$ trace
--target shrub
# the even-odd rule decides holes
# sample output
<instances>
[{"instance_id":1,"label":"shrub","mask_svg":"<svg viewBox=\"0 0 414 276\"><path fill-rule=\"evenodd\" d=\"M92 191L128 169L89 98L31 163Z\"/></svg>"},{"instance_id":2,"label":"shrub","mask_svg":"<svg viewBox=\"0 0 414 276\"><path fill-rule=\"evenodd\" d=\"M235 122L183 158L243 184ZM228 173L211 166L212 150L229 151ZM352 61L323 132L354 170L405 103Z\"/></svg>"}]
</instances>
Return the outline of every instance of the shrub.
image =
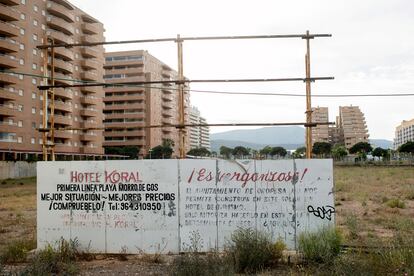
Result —
<instances>
[{"instance_id":1,"label":"shrub","mask_svg":"<svg viewBox=\"0 0 414 276\"><path fill-rule=\"evenodd\" d=\"M404 209L406 206L405 202L399 199L391 199L386 202L386 205L391 208L395 208Z\"/></svg>"},{"instance_id":2,"label":"shrub","mask_svg":"<svg viewBox=\"0 0 414 276\"><path fill-rule=\"evenodd\" d=\"M243 272L252 273L259 271L271 265L276 251L280 250L280 244L276 245L272 244L271 239L266 234L250 229L238 229L233 234L231 238L231 242L228 248L230 256L232 258L235 270L239 273Z\"/></svg>"},{"instance_id":3,"label":"shrub","mask_svg":"<svg viewBox=\"0 0 414 276\"><path fill-rule=\"evenodd\" d=\"M357 216L355 214L351 214L346 217L345 224L347 227L349 231L349 238L352 239L357 239L359 234L359 224Z\"/></svg>"},{"instance_id":4,"label":"shrub","mask_svg":"<svg viewBox=\"0 0 414 276\"><path fill-rule=\"evenodd\" d=\"M78 268L75 262L77 258L78 250L78 244L77 240L72 241L67 241L62 238L58 243L56 247L49 245L44 249L40 251L36 254L28 265L23 269L22 275L57 275L74 275L78 274Z\"/></svg>"},{"instance_id":5,"label":"shrub","mask_svg":"<svg viewBox=\"0 0 414 276\"><path fill-rule=\"evenodd\" d=\"M338 230L334 228L328 228L326 227L321 229L315 233L302 233L299 237L299 250L303 255L304 260L308 262L327 263L332 263L336 257L340 254L342 238L342 236Z\"/></svg>"},{"instance_id":6,"label":"shrub","mask_svg":"<svg viewBox=\"0 0 414 276\"><path fill-rule=\"evenodd\" d=\"M7 245L4 251L1 255L0 257L0 261L3 263L16 263L23 262L26 260L27 254L32 249L36 248L36 241L32 240L16 240Z\"/></svg>"}]
</instances>

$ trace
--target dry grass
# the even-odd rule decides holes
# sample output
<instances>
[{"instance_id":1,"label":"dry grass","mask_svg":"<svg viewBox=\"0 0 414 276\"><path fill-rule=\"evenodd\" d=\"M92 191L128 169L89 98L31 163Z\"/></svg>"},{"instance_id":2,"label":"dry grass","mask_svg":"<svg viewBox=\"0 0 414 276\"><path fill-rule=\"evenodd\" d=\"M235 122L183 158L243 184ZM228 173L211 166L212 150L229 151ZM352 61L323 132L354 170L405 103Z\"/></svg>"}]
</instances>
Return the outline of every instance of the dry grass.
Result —
<instances>
[{"instance_id":1,"label":"dry grass","mask_svg":"<svg viewBox=\"0 0 414 276\"><path fill-rule=\"evenodd\" d=\"M349 234L348 237L351 240L360 240L366 238L374 238L379 237L385 239L393 237L397 234L414 234L414 199L412 196L414 184L414 169L411 167L335 167L334 171L335 179L337 224ZM390 202L403 202L403 208L396 208L395 204L390 204ZM357 227L358 238L354 236L356 230L351 227Z\"/></svg>"}]
</instances>

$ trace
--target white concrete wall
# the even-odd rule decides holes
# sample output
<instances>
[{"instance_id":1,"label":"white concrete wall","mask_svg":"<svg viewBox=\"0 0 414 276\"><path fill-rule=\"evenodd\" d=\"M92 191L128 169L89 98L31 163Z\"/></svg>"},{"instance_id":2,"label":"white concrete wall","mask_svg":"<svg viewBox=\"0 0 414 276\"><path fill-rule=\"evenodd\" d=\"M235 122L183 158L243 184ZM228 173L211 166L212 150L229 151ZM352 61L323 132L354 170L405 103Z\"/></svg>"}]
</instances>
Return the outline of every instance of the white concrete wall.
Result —
<instances>
[{"instance_id":1,"label":"white concrete wall","mask_svg":"<svg viewBox=\"0 0 414 276\"><path fill-rule=\"evenodd\" d=\"M0 179L14 178L18 178L31 177L36 176L36 163L34 162L28 163L30 162L20 161L15 162L9 161L0 161Z\"/></svg>"}]
</instances>

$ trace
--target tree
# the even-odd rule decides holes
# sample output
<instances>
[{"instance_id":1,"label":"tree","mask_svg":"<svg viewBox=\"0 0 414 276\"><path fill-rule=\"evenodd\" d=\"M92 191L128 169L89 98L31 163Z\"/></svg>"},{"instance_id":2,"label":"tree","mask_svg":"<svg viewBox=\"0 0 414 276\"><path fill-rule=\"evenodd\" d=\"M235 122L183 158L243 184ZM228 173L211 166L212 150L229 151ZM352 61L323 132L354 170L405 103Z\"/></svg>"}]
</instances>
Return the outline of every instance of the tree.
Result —
<instances>
[{"instance_id":1,"label":"tree","mask_svg":"<svg viewBox=\"0 0 414 276\"><path fill-rule=\"evenodd\" d=\"M306 147L301 147L297 148L292 154L292 157L295 158L302 158L306 151Z\"/></svg>"},{"instance_id":2,"label":"tree","mask_svg":"<svg viewBox=\"0 0 414 276\"><path fill-rule=\"evenodd\" d=\"M187 152L189 153L186 154L190 155L195 156L210 156L211 153L210 152L207 148L203 147L199 147L201 148L194 148Z\"/></svg>"},{"instance_id":3,"label":"tree","mask_svg":"<svg viewBox=\"0 0 414 276\"><path fill-rule=\"evenodd\" d=\"M137 159L140 148L139 147L131 146L124 146L122 147L106 147L105 149L105 153L108 154L120 155L124 155L128 156L129 159Z\"/></svg>"},{"instance_id":4,"label":"tree","mask_svg":"<svg viewBox=\"0 0 414 276\"><path fill-rule=\"evenodd\" d=\"M282 157L286 156L287 152L285 148L281 147L272 147L270 151L270 155L273 157L274 156Z\"/></svg>"},{"instance_id":5,"label":"tree","mask_svg":"<svg viewBox=\"0 0 414 276\"><path fill-rule=\"evenodd\" d=\"M164 139L162 142L162 144L155 147L151 149L151 153L147 155L146 159L147 158L156 159L170 159L174 150L173 149L174 145L174 141L170 139Z\"/></svg>"},{"instance_id":6,"label":"tree","mask_svg":"<svg viewBox=\"0 0 414 276\"><path fill-rule=\"evenodd\" d=\"M229 159L232 153L233 149L225 146L221 146L220 149L220 155L225 157L225 158Z\"/></svg>"},{"instance_id":7,"label":"tree","mask_svg":"<svg viewBox=\"0 0 414 276\"><path fill-rule=\"evenodd\" d=\"M389 159L389 151L380 147L375 148L372 152L372 154L373 156L381 158L381 156L384 160Z\"/></svg>"},{"instance_id":8,"label":"tree","mask_svg":"<svg viewBox=\"0 0 414 276\"><path fill-rule=\"evenodd\" d=\"M270 153L272 149L272 147L268 146L265 147L258 152L266 159L268 158L268 156Z\"/></svg>"},{"instance_id":9,"label":"tree","mask_svg":"<svg viewBox=\"0 0 414 276\"><path fill-rule=\"evenodd\" d=\"M410 141L408 142L407 142L399 147L398 150L399 152L412 153L413 155L414 151L414 141Z\"/></svg>"},{"instance_id":10,"label":"tree","mask_svg":"<svg viewBox=\"0 0 414 276\"><path fill-rule=\"evenodd\" d=\"M360 153L367 153L372 152L373 148L372 147L369 143L365 142L361 142L357 143L350 148L349 151L351 154Z\"/></svg>"},{"instance_id":11,"label":"tree","mask_svg":"<svg viewBox=\"0 0 414 276\"><path fill-rule=\"evenodd\" d=\"M245 156L248 156L250 154L249 150L245 147L241 146L237 146L233 149L232 153L235 157L242 158Z\"/></svg>"},{"instance_id":12,"label":"tree","mask_svg":"<svg viewBox=\"0 0 414 276\"><path fill-rule=\"evenodd\" d=\"M344 145L335 145L332 149L332 156L336 159L341 159L349 154L348 153L348 152Z\"/></svg>"},{"instance_id":13,"label":"tree","mask_svg":"<svg viewBox=\"0 0 414 276\"><path fill-rule=\"evenodd\" d=\"M331 152L332 146L330 143L324 142L315 142L312 149L312 153L317 154L315 155L320 155L325 156L330 154Z\"/></svg>"}]
</instances>

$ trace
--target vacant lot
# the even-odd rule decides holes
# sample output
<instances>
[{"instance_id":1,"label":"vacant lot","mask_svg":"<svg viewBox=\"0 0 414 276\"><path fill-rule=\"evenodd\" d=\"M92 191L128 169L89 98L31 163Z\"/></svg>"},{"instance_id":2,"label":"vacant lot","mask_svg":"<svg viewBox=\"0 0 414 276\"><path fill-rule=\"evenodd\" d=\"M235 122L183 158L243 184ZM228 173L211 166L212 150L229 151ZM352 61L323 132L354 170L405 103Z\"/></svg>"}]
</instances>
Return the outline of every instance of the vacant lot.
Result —
<instances>
[{"instance_id":1,"label":"vacant lot","mask_svg":"<svg viewBox=\"0 0 414 276\"><path fill-rule=\"evenodd\" d=\"M334 172L335 177L336 223L345 235L345 243L352 245L369 244L375 244L380 240L385 241L400 236L414 236L414 167L335 167ZM34 178L14 180L0 180L0 257L7 245L18 240L29 241L29 244L36 240L36 186ZM109 275L115 273L125 275L134 272L161 274L165 273L165 267L137 262L135 257L122 264L117 258L92 261L81 266L85 274L103 273Z\"/></svg>"}]
</instances>

